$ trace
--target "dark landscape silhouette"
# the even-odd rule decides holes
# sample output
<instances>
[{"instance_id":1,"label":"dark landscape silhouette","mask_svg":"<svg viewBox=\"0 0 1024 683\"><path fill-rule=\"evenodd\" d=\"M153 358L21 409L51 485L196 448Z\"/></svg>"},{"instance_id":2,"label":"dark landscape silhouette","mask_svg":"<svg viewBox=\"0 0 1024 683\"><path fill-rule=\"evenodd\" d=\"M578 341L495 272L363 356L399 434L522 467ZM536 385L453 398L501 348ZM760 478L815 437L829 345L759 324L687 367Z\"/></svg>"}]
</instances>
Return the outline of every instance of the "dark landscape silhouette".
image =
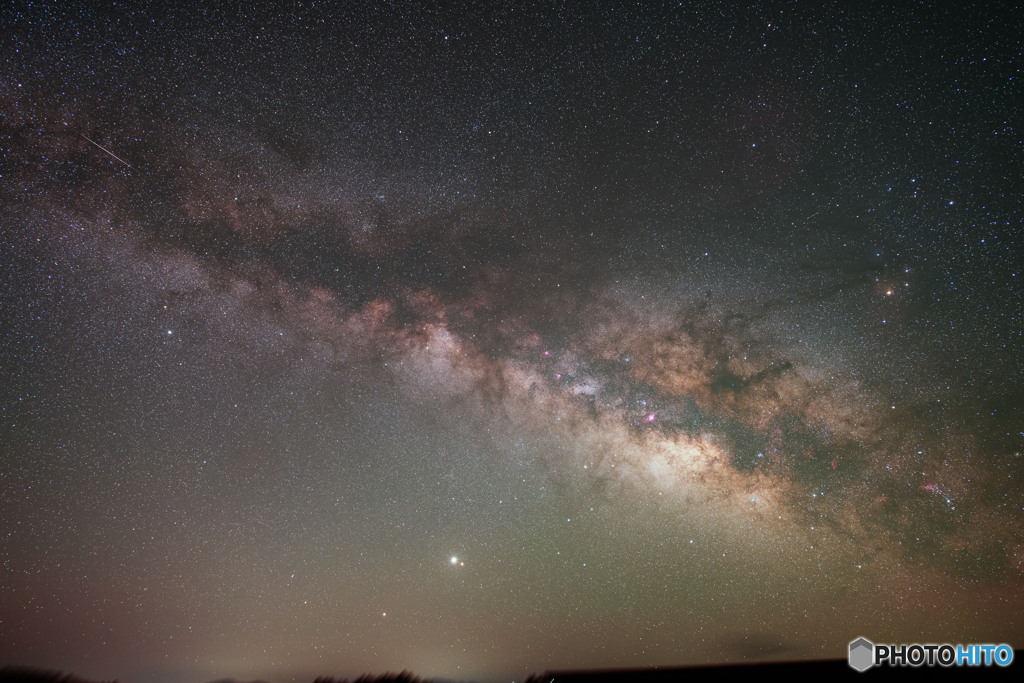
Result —
<instances>
[{"instance_id":1,"label":"dark landscape silhouette","mask_svg":"<svg viewBox=\"0 0 1024 683\"><path fill-rule=\"evenodd\" d=\"M805 677L858 680L863 674L852 669L844 659L798 661L631 669L585 670L552 670L530 674L523 683L617 683L621 681L636 681L644 683L660 683L679 680L691 682L719 680L725 677L794 678ZM0 669L0 683L126 683L121 681L88 679L60 671L29 667L7 666ZM961 677L967 672L959 667L883 667L870 670L871 679L897 677L903 680L920 676L930 680ZM449 683L451 679L431 679L418 676L408 671L398 673L364 674L354 677L317 676L312 683ZM1006 667L984 667L984 674L1002 680L1019 679L1020 650L1015 650L1013 663ZM215 680L207 683L266 683L263 681L244 681L228 678Z\"/></svg>"}]
</instances>

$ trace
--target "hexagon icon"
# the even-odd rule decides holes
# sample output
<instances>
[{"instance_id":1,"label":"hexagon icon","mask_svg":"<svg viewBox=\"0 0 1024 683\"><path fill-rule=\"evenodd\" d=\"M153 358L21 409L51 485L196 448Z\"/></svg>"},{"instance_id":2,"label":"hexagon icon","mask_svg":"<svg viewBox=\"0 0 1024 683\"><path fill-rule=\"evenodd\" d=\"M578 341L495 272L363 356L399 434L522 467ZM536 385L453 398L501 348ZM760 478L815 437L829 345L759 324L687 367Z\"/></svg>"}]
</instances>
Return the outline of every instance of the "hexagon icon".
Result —
<instances>
[{"instance_id":1,"label":"hexagon icon","mask_svg":"<svg viewBox=\"0 0 1024 683\"><path fill-rule=\"evenodd\" d=\"M860 672L865 671L873 665L873 644L864 637L860 637L849 644L849 651L848 662L851 667Z\"/></svg>"}]
</instances>

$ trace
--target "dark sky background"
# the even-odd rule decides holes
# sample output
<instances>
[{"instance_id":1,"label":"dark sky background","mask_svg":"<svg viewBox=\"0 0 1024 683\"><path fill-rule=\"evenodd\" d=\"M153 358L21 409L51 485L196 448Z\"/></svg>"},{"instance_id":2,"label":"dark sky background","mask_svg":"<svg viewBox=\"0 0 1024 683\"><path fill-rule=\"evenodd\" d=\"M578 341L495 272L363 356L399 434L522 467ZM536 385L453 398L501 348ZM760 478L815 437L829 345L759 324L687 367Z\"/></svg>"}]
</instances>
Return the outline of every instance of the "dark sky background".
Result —
<instances>
[{"instance_id":1,"label":"dark sky background","mask_svg":"<svg viewBox=\"0 0 1024 683\"><path fill-rule=\"evenodd\" d=\"M839 657L857 635L879 642L1024 642L1024 353L1022 23L1014 2L954 8L945 3L473 3L469 8L408 3L176 5L13 2L0 13L0 660L135 682L178 683L228 677L274 680L407 669L428 677L509 679L547 668L615 667Z\"/></svg>"}]
</instances>

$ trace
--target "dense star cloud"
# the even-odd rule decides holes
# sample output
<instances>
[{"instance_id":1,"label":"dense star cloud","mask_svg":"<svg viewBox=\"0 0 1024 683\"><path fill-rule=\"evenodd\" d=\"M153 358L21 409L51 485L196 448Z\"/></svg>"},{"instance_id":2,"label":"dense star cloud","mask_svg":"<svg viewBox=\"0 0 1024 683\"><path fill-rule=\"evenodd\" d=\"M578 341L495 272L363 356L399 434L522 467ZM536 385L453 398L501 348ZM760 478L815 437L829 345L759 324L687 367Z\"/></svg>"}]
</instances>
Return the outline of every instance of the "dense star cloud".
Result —
<instances>
[{"instance_id":1,"label":"dense star cloud","mask_svg":"<svg viewBox=\"0 0 1024 683\"><path fill-rule=\"evenodd\" d=\"M1018 19L998 5L961 18L944 9L592 3L588 8L500 3L470 8L411 5L184 10L157 6L96 8L63 4L8 7L0 86L0 251L2 355L0 393L0 657L120 680L278 679L408 669L427 676L488 679L559 667L640 666L841 656L859 634L897 642L1011 642L1022 635L1022 326Z\"/></svg>"}]
</instances>

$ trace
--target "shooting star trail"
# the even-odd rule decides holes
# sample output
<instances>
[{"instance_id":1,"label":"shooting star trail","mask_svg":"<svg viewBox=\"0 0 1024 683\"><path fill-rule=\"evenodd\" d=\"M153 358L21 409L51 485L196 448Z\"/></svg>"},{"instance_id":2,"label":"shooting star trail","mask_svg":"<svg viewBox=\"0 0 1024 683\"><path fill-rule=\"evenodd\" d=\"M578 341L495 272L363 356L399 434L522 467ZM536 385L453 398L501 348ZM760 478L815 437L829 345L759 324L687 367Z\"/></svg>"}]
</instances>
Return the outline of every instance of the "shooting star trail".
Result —
<instances>
[{"instance_id":1,"label":"shooting star trail","mask_svg":"<svg viewBox=\"0 0 1024 683\"><path fill-rule=\"evenodd\" d=\"M131 164L119 157L109 150L90 138L81 133L79 133L80 136L88 141L97 147L116 160L122 163L127 167L131 168Z\"/></svg>"}]
</instances>

